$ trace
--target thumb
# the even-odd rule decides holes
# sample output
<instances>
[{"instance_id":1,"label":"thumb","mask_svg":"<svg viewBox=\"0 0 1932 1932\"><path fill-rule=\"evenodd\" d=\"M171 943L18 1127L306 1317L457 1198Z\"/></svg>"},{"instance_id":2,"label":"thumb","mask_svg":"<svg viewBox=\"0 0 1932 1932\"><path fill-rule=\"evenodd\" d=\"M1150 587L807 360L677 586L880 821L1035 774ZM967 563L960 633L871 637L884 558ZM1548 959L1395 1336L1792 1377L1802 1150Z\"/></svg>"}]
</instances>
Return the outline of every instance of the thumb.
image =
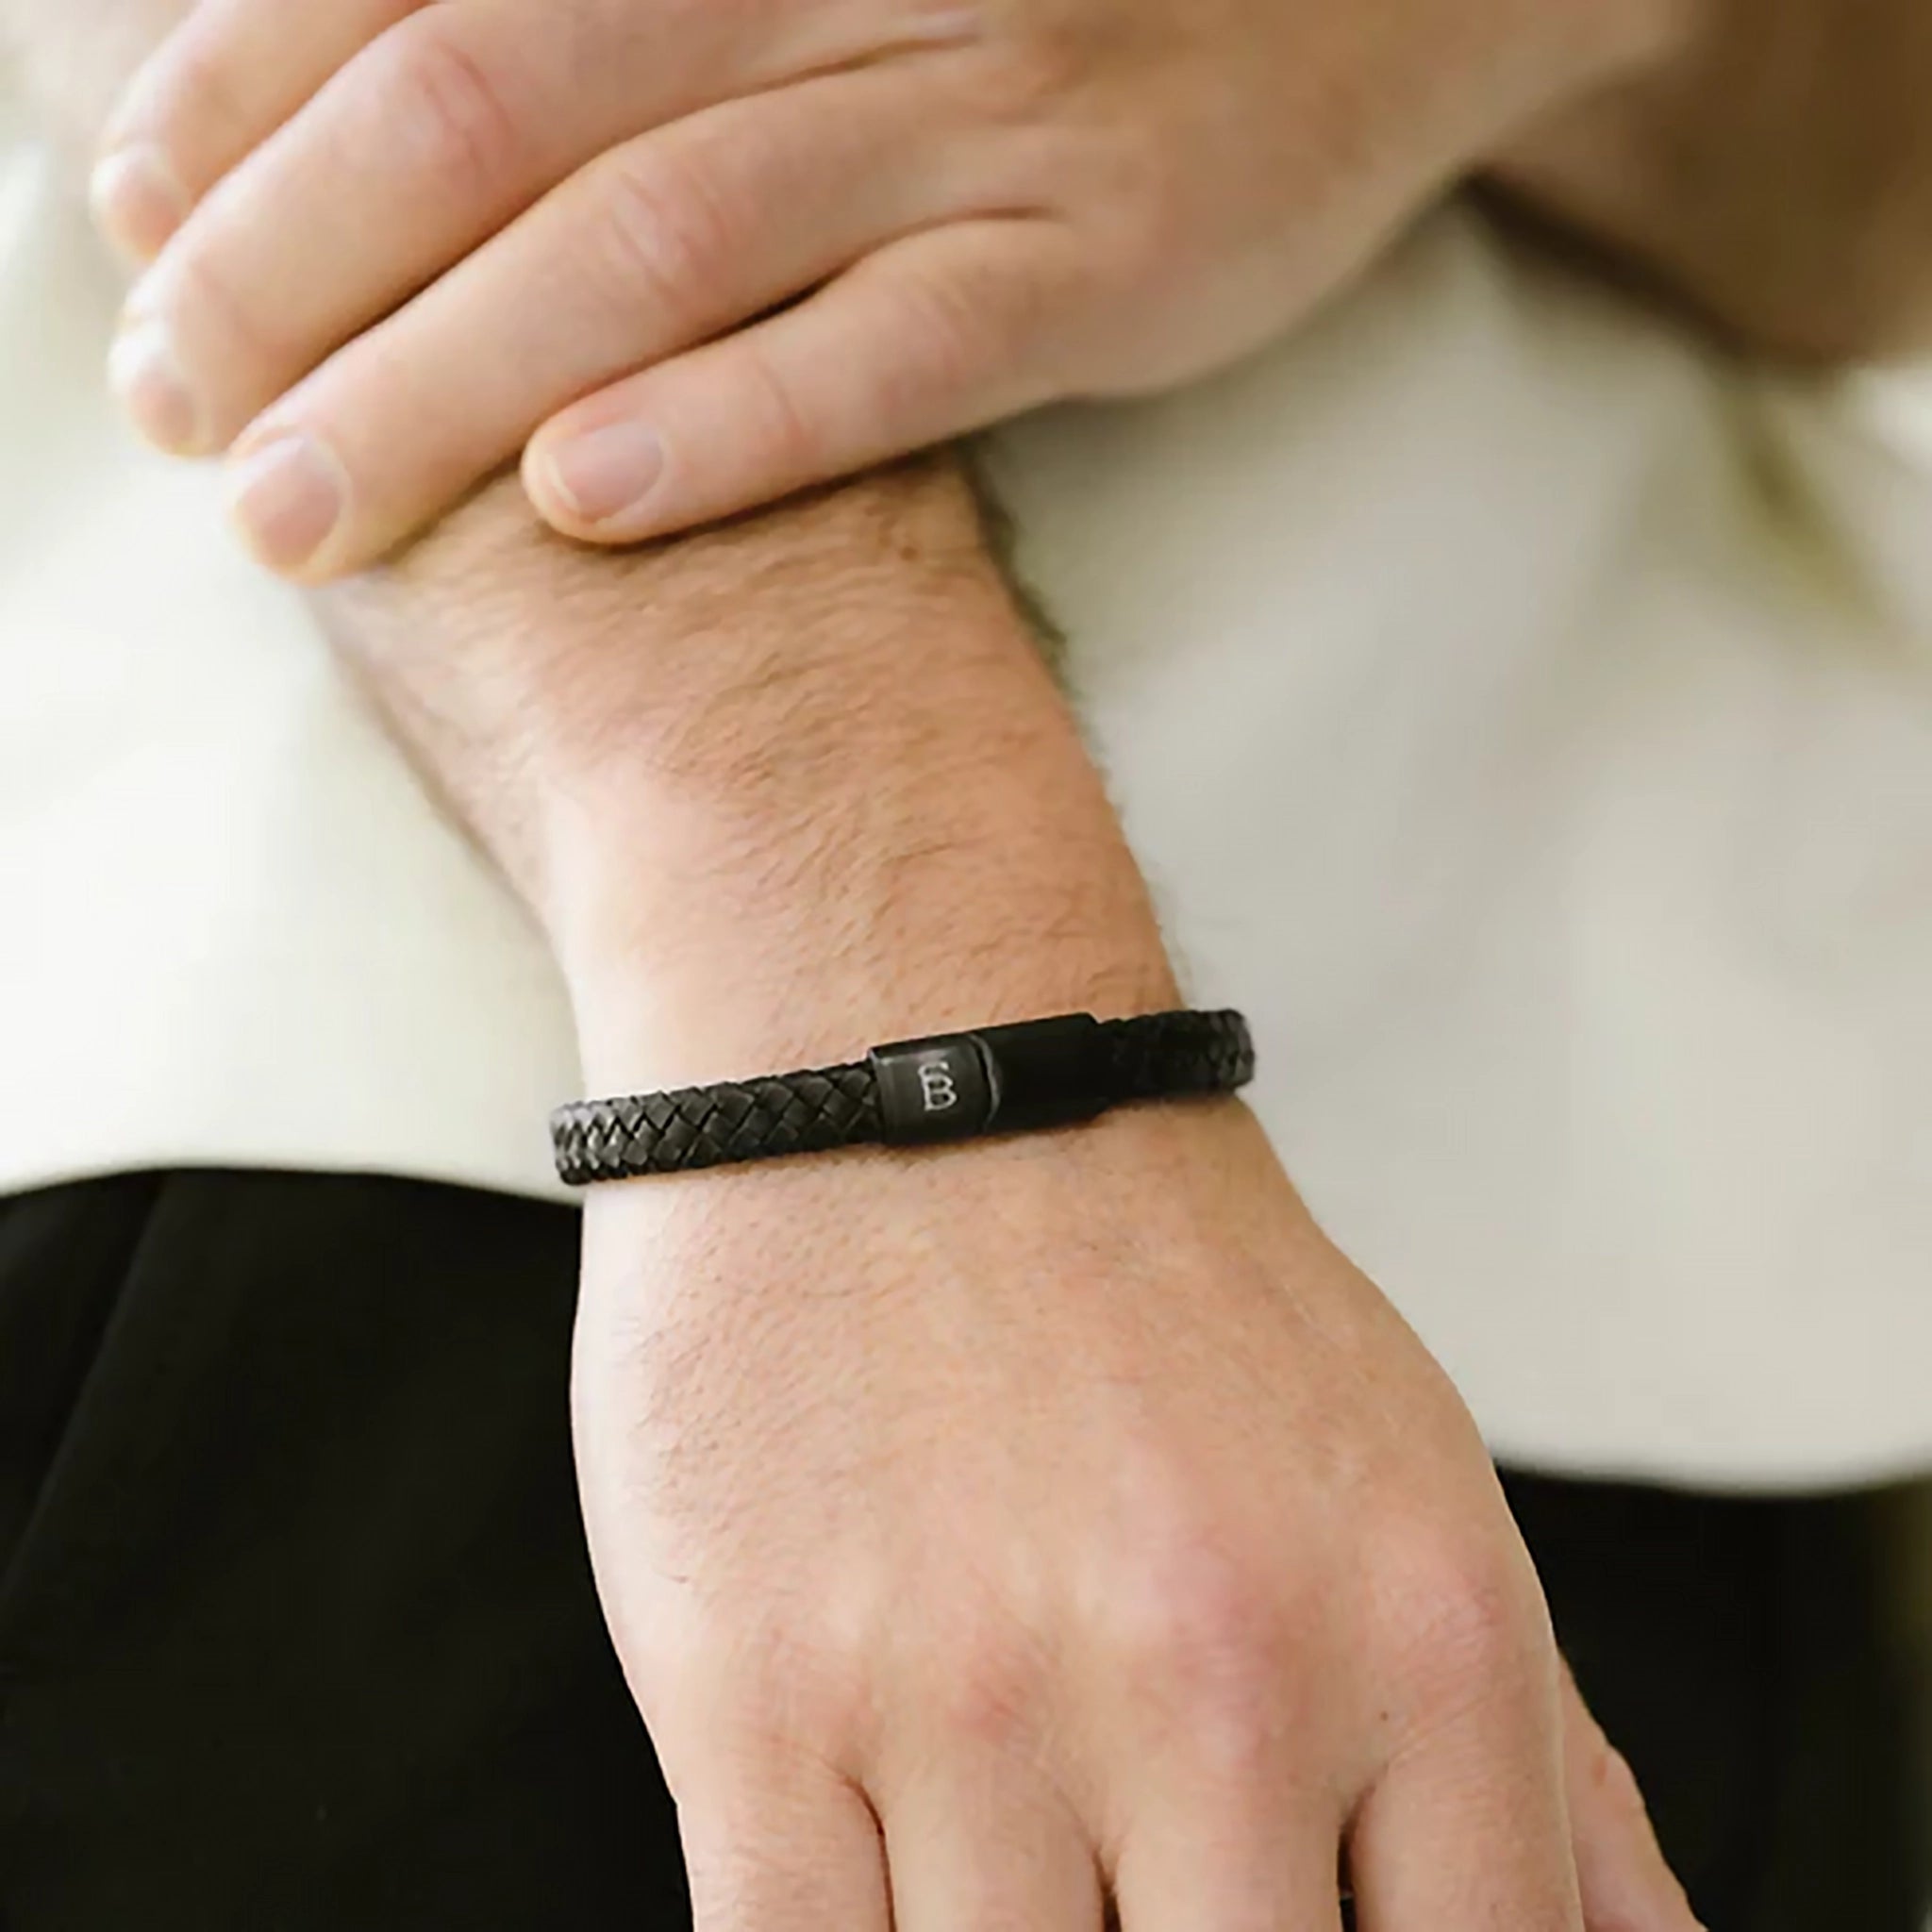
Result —
<instances>
[{"instance_id":1,"label":"thumb","mask_svg":"<svg viewBox=\"0 0 1932 1932\"><path fill-rule=\"evenodd\" d=\"M949 223L890 244L796 305L625 380L551 419L529 443L523 470L536 510L560 533L591 543L630 545L708 525L957 437L1050 399L1058 391L1030 370L1040 311L1052 308L1073 272L1066 240L1046 223L1017 217ZM589 491L565 477L571 472L598 479ZM614 456L606 488L604 453Z\"/></svg>"}]
</instances>

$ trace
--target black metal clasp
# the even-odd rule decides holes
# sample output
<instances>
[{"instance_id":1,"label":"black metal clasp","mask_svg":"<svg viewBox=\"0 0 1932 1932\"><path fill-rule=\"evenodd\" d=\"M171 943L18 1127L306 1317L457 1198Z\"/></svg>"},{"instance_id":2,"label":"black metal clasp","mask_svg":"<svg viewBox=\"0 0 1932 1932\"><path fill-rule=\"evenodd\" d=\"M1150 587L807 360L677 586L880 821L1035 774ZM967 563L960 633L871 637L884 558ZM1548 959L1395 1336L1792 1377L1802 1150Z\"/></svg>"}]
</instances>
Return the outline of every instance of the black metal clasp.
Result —
<instances>
[{"instance_id":1,"label":"black metal clasp","mask_svg":"<svg viewBox=\"0 0 1932 1932\"><path fill-rule=\"evenodd\" d=\"M975 1138L987 1134L1035 1131L1089 1121L1104 1112L1116 1097L1107 1091L1099 1024L1092 1015L1079 1014L877 1047L870 1057L878 1083L885 1141L893 1145L925 1144Z\"/></svg>"}]
</instances>

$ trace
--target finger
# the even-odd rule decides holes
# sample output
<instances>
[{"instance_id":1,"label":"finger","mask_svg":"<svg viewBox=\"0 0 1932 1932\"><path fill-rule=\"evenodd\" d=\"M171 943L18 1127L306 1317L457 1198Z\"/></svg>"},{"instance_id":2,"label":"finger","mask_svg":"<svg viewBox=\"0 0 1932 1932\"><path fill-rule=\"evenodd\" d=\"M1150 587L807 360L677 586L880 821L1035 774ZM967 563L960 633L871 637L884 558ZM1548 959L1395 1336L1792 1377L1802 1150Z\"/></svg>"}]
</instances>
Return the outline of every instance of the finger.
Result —
<instances>
[{"instance_id":1,"label":"finger","mask_svg":"<svg viewBox=\"0 0 1932 1932\"><path fill-rule=\"evenodd\" d=\"M1547 1685L1494 1688L1463 1715L1432 1730L1391 1766L1359 1809L1350 1837L1349 1858L1361 1932L1482 1932L1505 1924L1516 1932L1581 1932L1582 1922L1564 1801L1563 1759L1554 1680Z\"/></svg>"},{"instance_id":2,"label":"finger","mask_svg":"<svg viewBox=\"0 0 1932 1932\"><path fill-rule=\"evenodd\" d=\"M1175 1927L1198 1928L1198 1932L1338 1932L1342 1923L1338 1878L1339 1819L1323 1807L1286 1816L1286 1791L1254 1791L1245 1801L1206 1808L1186 1799L1172 1802L1124 1846L1113 1876L1122 1932L1169 1932Z\"/></svg>"},{"instance_id":3,"label":"finger","mask_svg":"<svg viewBox=\"0 0 1932 1932\"><path fill-rule=\"evenodd\" d=\"M1051 1788L1008 1759L990 1753L930 1766L910 1784L892 1788L884 1815L895 1932L1008 1932L1015 1927L1037 1927L1041 1932L1102 1932L1104 1894L1091 1846L1077 1821Z\"/></svg>"},{"instance_id":4,"label":"finger","mask_svg":"<svg viewBox=\"0 0 1932 1932\"><path fill-rule=\"evenodd\" d=\"M262 5L260 0L204 0L140 71L107 128L92 183L94 214L110 240L137 262L152 261L214 184L302 107L351 56L429 0L334 0L320 6Z\"/></svg>"},{"instance_id":5,"label":"finger","mask_svg":"<svg viewBox=\"0 0 1932 1932\"><path fill-rule=\"evenodd\" d=\"M1564 1743L1569 1813L1585 1923L1590 1932L1700 1932L1697 1920L1658 1843L1634 1774L1596 1724L1566 1671Z\"/></svg>"},{"instance_id":6,"label":"finger","mask_svg":"<svg viewBox=\"0 0 1932 1932\"><path fill-rule=\"evenodd\" d=\"M936 215L953 194L950 183L917 167L880 168L880 152L916 153L920 101L888 75L870 71L815 81L707 111L599 159L422 296L341 353L244 435L234 453L235 510L244 535L264 563L288 573L318 577L355 569L383 554L517 454L551 413L630 372L710 338L841 272L869 249ZM296 506L288 479L300 471L318 479L318 508Z\"/></svg>"},{"instance_id":7,"label":"finger","mask_svg":"<svg viewBox=\"0 0 1932 1932\"><path fill-rule=\"evenodd\" d=\"M399 307L598 155L668 123L824 68L854 37L852 0L818 7L766 8L667 1L649 33L639 29L635 0L588 0L561 12L496 0L455 0L420 8L361 51L199 205L129 298L123 337L188 395L186 407L145 412L132 348L122 353L123 395L140 429L180 455L223 449L250 420L350 339ZM253 0L279 18L284 0Z\"/></svg>"},{"instance_id":8,"label":"finger","mask_svg":"<svg viewBox=\"0 0 1932 1932\"><path fill-rule=\"evenodd\" d=\"M886 247L795 308L621 383L545 425L534 440L524 471L537 510L559 531L589 541L627 544L708 523L943 441L1048 400L1058 392L1040 348L1047 310L1074 295L1079 278L1071 238L1043 217L959 222Z\"/></svg>"},{"instance_id":9,"label":"finger","mask_svg":"<svg viewBox=\"0 0 1932 1932\"><path fill-rule=\"evenodd\" d=\"M891 1908L883 1847L875 1820L862 1794L827 1766L789 1758L772 1758L721 1779L679 1784L679 1821L690 1881L694 1932L891 1932Z\"/></svg>"},{"instance_id":10,"label":"finger","mask_svg":"<svg viewBox=\"0 0 1932 1932\"><path fill-rule=\"evenodd\" d=\"M1352 1793L1337 1765L1327 1686L1318 1687L1301 1660L1326 1643L1322 1605L1253 1597L1241 1571L1204 1562L1198 1552L1186 1569L1167 1564L1152 1591L1118 1591L1096 1625L1093 1658L1113 1681L1111 1696L1088 1695L1099 1727L1091 1751L1112 1768L1106 1840L1122 1932L1168 1932L1172 1926L1199 1926L1203 1932L1336 1932L1340 1924L1340 1848Z\"/></svg>"}]
</instances>

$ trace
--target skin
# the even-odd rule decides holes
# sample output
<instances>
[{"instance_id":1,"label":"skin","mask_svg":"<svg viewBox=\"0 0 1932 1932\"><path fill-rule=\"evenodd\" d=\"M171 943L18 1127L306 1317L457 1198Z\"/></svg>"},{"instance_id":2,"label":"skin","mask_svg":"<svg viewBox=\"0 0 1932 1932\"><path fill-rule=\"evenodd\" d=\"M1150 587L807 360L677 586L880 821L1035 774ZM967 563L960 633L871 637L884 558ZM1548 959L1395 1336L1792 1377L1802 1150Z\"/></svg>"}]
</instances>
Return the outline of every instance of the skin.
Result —
<instances>
[{"instance_id":1,"label":"skin","mask_svg":"<svg viewBox=\"0 0 1932 1932\"><path fill-rule=\"evenodd\" d=\"M678 1798L703 1926L906 1924L1098 1925L1110 1890L1125 1922L1335 1926L1334 1876L1345 1849L1372 1929L1683 1932L1690 1919L1641 1817L1592 1768L1614 1760L1563 1681L1534 1581L1467 1413L1385 1301L1319 1234L1242 1108L1124 1114L1091 1131L927 1158L879 1155L598 1193L589 1203L575 1400L587 1522L616 1641ZM329 634L543 923L573 992L590 1085L610 1091L828 1058L874 1036L1088 1006L1108 1013L1169 1004L1176 991L1144 891L1068 711L990 558L972 498L949 459L932 458L670 545L596 556L543 533L512 482L487 489L397 560L319 599ZM48 0L49 57L74 26L73 0Z\"/></svg>"},{"instance_id":2,"label":"skin","mask_svg":"<svg viewBox=\"0 0 1932 1932\"><path fill-rule=\"evenodd\" d=\"M1109 1895L1126 1924L1335 1925L1331 1874L1346 1856L1371 1932L1491 1927L1671 1928L1689 1924L1624 1774L1564 1682L1531 1574L1467 1414L1384 1299L1320 1236L1242 1108L1124 1114L1091 1131L926 1158L880 1155L602 1192L590 1202L575 1400L587 1519L615 1637L681 1803L702 1924L1097 1923ZM543 922L572 988L591 1086L615 1091L840 1056L867 1039L1078 1007L1135 1011L1176 997L1146 895L1069 716L996 574L954 467L934 458L675 543L601 558L546 537L509 484L488 488L392 563L322 598L331 634ZM77 75L75 0L46 0L43 73Z\"/></svg>"},{"instance_id":3,"label":"skin","mask_svg":"<svg viewBox=\"0 0 1932 1932\"><path fill-rule=\"evenodd\" d=\"M1384 1298L1321 1236L1243 1107L1124 1112L1090 1130L922 1157L873 1154L599 1191L590 1199L575 1401L587 1523L617 1646L679 1802L701 1926L1098 1926L1111 1899L1124 1924L1336 1928L1336 1865L1346 1858L1370 1932L1511 1927L1683 1932L1692 1924L1621 1767L1562 1675L1532 1574L1467 1412ZM324 597L335 636L539 909L573 988L591 1087L614 1092L842 1055L856 1039L1078 1008L1145 1011L1178 996L1142 885L1062 701L986 554L974 506L949 462L934 458L664 548L601 559L506 522L515 486L499 484L393 567Z\"/></svg>"},{"instance_id":4,"label":"skin","mask_svg":"<svg viewBox=\"0 0 1932 1932\"><path fill-rule=\"evenodd\" d=\"M1812 361L1915 351L1932 340L1932 18L1907 0L1401 1L1400 17L1236 0L1177 11L1164 0L857 0L659 7L642 33L638 1L352 0L291 20L280 0L208 0L143 75L114 122L95 189L103 219L137 258L163 259L136 293L115 367L132 413L156 441L187 454L234 446L237 514L265 562L313 580L364 564L519 453L539 512L580 540L622 542L687 526L1057 397L1148 390L1195 375L1276 332L1341 282L1414 208L1478 163L1510 200L1751 349Z\"/></svg>"},{"instance_id":5,"label":"skin","mask_svg":"<svg viewBox=\"0 0 1932 1932\"><path fill-rule=\"evenodd\" d=\"M158 260L132 295L115 373L135 419L164 448L203 455L232 447L237 512L266 562L309 581L364 566L523 451L532 502L560 532L623 544L704 523L1058 398L1157 390L1204 373L1274 336L1356 273L1399 225L1490 149L1591 85L1659 58L1682 32L1687 0L1404 0L1380 8L1174 0L352 0L291 16L283 0L208 0L137 84L110 130L95 199L110 227Z\"/></svg>"},{"instance_id":6,"label":"skin","mask_svg":"<svg viewBox=\"0 0 1932 1932\"><path fill-rule=\"evenodd\" d=\"M1491 172L1500 188L1616 274L1693 311L1739 349L1810 365L1917 356L1932 347L1932 9L1907 0L1716 0L1672 61L1619 78L1550 117L1511 144Z\"/></svg>"}]
</instances>

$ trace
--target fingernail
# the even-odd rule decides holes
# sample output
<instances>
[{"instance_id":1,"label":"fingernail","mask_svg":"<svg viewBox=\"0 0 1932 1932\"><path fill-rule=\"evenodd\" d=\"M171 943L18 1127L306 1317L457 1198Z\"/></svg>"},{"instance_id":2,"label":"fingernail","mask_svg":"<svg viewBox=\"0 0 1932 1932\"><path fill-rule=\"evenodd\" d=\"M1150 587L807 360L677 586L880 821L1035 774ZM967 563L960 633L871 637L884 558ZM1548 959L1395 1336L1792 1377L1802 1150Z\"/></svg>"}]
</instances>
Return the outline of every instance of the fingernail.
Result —
<instances>
[{"instance_id":1,"label":"fingernail","mask_svg":"<svg viewBox=\"0 0 1932 1932\"><path fill-rule=\"evenodd\" d=\"M186 220L191 208L190 198L159 149L149 145L136 145L107 156L96 167L91 179L90 199L95 221L108 240L134 263L144 264L154 258Z\"/></svg>"},{"instance_id":2,"label":"fingernail","mask_svg":"<svg viewBox=\"0 0 1932 1932\"><path fill-rule=\"evenodd\" d=\"M168 325L154 321L135 324L117 339L110 352L108 373L111 389L135 425L146 439L170 454L197 454L204 444L205 425L200 401L181 370Z\"/></svg>"},{"instance_id":3,"label":"fingernail","mask_svg":"<svg viewBox=\"0 0 1932 1932\"><path fill-rule=\"evenodd\" d=\"M588 525L598 525L639 505L655 488L664 470L664 451L658 437L644 425L627 422L608 425L563 442L548 453L544 466L555 492L576 519Z\"/></svg>"},{"instance_id":4,"label":"fingernail","mask_svg":"<svg viewBox=\"0 0 1932 1932\"><path fill-rule=\"evenodd\" d=\"M277 572L293 572L312 563L340 525L348 502L347 479L339 460L324 444L307 436L289 433L263 443L237 459L230 473L229 509L250 548L264 564Z\"/></svg>"}]
</instances>

